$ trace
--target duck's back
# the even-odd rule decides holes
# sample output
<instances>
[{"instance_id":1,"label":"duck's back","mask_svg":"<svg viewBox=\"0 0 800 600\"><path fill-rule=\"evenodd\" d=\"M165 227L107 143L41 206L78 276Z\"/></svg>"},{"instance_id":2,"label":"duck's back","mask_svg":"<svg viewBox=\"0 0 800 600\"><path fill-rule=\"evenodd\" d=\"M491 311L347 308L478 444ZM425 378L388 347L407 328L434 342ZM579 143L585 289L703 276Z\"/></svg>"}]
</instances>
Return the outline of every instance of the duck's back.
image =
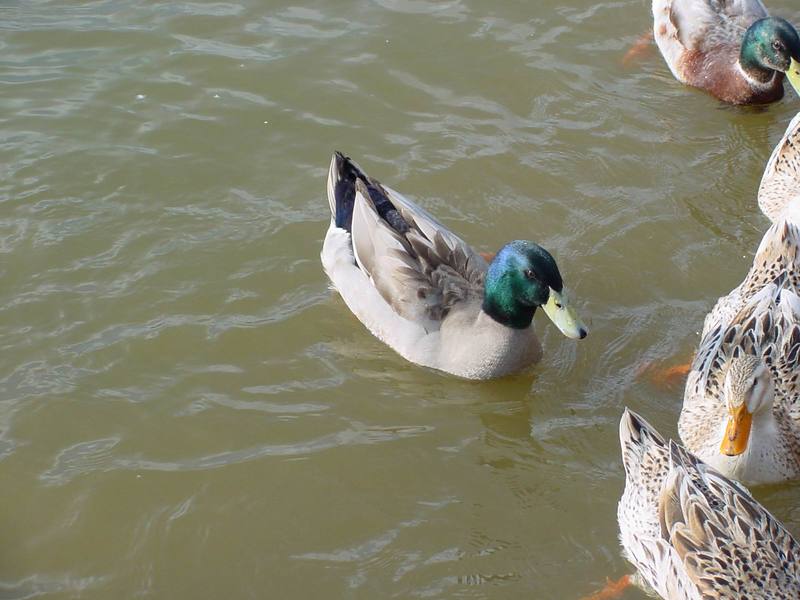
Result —
<instances>
[{"instance_id":1,"label":"duck's back","mask_svg":"<svg viewBox=\"0 0 800 600\"><path fill-rule=\"evenodd\" d=\"M739 484L723 476L673 441L666 442L644 419L626 409L620 424L620 439L626 476L625 490L618 511L622 543L628 558L636 566L645 582L663 598L671 600L707 600L718 599L787 600L800 598L800 545L785 528Z\"/></svg>"}]
</instances>

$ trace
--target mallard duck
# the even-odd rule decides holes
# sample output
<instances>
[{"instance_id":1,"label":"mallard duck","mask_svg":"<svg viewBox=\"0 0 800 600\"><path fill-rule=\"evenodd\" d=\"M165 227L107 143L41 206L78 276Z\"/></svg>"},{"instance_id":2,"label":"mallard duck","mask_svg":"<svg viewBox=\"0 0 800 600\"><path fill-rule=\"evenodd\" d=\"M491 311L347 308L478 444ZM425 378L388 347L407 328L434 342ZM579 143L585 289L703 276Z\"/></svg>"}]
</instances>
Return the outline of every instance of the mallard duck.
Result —
<instances>
[{"instance_id":1,"label":"mallard duck","mask_svg":"<svg viewBox=\"0 0 800 600\"><path fill-rule=\"evenodd\" d=\"M666 442L653 427L638 415L626 409L620 424L620 440L626 479L624 492L618 506L620 538L626 557L638 570L639 578L662 598L672 600L752 599L771 600L800 598L800 545L780 522L776 519L739 484L730 480L699 460L674 441Z\"/></svg>"},{"instance_id":2,"label":"mallard duck","mask_svg":"<svg viewBox=\"0 0 800 600\"><path fill-rule=\"evenodd\" d=\"M784 72L796 91L800 94L800 37L794 27L784 19L769 16L761 0L653 0L654 30L655 40L671 71L678 80L688 85L704 89L722 101L735 104L753 104L773 102L782 98Z\"/></svg>"},{"instance_id":3,"label":"mallard duck","mask_svg":"<svg viewBox=\"0 0 800 600\"><path fill-rule=\"evenodd\" d=\"M514 241L505 245L489 264L471 247L414 203L365 174L356 163L337 151L330 164L327 191L332 215L321 253L322 264L333 285L355 316L377 337L409 361L469 379L488 379L516 372L540 360L542 350L531 321L539 306L568 338L584 338L588 332L569 304L556 261L544 248L530 241Z\"/></svg>"},{"instance_id":4,"label":"mallard duck","mask_svg":"<svg viewBox=\"0 0 800 600\"><path fill-rule=\"evenodd\" d=\"M800 222L800 112L791 121L783 137L775 148L766 166L760 185L758 195L758 203L763 213L773 222L777 221L782 216Z\"/></svg>"},{"instance_id":5,"label":"mallard duck","mask_svg":"<svg viewBox=\"0 0 800 600\"><path fill-rule=\"evenodd\" d=\"M741 284L718 301L705 320L699 347L687 379L679 425L680 438L692 452L727 476L752 484L768 483L800 478L800 286L800 219L800 203L790 201L800 195L800 173L797 169L797 149L794 145L800 121L796 117L771 157L761 183L759 201L765 213L775 221L763 237L747 275Z\"/></svg>"},{"instance_id":6,"label":"mallard duck","mask_svg":"<svg viewBox=\"0 0 800 600\"><path fill-rule=\"evenodd\" d=\"M755 256L753 266L744 281L727 296L720 299L705 320L700 345L687 380L679 423L680 437L689 449L725 475L750 484L778 482L800 477L800 386L797 379L800 366L800 266L798 254L800 231L792 222L781 220L767 231Z\"/></svg>"}]
</instances>

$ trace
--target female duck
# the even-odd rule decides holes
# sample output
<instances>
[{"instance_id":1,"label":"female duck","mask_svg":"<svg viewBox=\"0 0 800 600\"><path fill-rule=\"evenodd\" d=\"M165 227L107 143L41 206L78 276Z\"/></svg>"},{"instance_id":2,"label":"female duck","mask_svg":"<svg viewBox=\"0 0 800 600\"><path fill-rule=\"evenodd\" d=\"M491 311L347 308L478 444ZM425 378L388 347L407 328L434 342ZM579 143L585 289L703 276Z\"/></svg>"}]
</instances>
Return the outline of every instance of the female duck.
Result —
<instances>
[{"instance_id":1,"label":"female duck","mask_svg":"<svg viewBox=\"0 0 800 600\"><path fill-rule=\"evenodd\" d=\"M772 102L782 98L784 72L796 91L800 95L800 38L794 27L783 19L769 16L761 0L653 0L654 30L655 40L671 71L678 80L688 85L704 89L722 101L734 104L755 104Z\"/></svg>"},{"instance_id":2,"label":"female duck","mask_svg":"<svg viewBox=\"0 0 800 600\"><path fill-rule=\"evenodd\" d=\"M516 372L540 360L542 350L531 321L539 305L567 337L584 338L588 333L567 302L560 273L553 256L535 243L515 240L501 249L490 264L462 240L417 205L366 175L352 160L337 152L332 158L328 180L328 195L332 217L320 257L327 275L352 312L376 336L409 361L470 379L488 379Z\"/></svg>"},{"instance_id":3,"label":"female duck","mask_svg":"<svg viewBox=\"0 0 800 600\"><path fill-rule=\"evenodd\" d=\"M800 176L797 141L800 120L796 117L773 153L761 183L758 202L774 223L765 234L754 258L752 267L742 283L729 294L719 300L705 321L700 345L687 380L679 426L680 437L692 452L727 476L752 484L775 482L800 478L800 313Z\"/></svg>"},{"instance_id":4,"label":"female duck","mask_svg":"<svg viewBox=\"0 0 800 600\"><path fill-rule=\"evenodd\" d=\"M642 418L626 409L620 424L620 439L626 479L625 489L617 510L621 542L627 558L637 567L640 578L660 596L670 600L733 599L757 598L767 600L800 598L800 545L779 521L751 496L746 489L721 475L672 441L667 442Z\"/></svg>"},{"instance_id":5,"label":"female duck","mask_svg":"<svg viewBox=\"0 0 800 600\"><path fill-rule=\"evenodd\" d=\"M773 483L800 478L800 392L797 381L800 351L800 299L784 274L774 283L770 283L737 314L727 326L717 325L707 332L688 379L683 407L679 421L679 433L686 446L706 462L726 475L749 484Z\"/></svg>"}]
</instances>

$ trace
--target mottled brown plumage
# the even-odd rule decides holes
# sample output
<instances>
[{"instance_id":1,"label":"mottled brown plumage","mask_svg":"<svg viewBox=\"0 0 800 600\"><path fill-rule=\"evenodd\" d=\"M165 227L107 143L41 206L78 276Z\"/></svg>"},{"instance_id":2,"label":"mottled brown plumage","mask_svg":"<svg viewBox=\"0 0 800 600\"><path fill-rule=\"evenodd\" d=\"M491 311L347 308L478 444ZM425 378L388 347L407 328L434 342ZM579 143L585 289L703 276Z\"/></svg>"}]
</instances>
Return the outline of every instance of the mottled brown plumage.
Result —
<instances>
[{"instance_id":1,"label":"mottled brown plumage","mask_svg":"<svg viewBox=\"0 0 800 600\"><path fill-rule=\"evenodd\" d=\"M754 258L753 265L743 282L728 295L720 299L706 318L700 344L687 380L679 425L681 439L691 451L726 475L750 483L765 483L800 478L800 386L797 381L800 370L800 293L800 229L792 222L781 220L767 231ZM770 385L774 398L770 409L753 415L753 427L745 454L734 456L723 455L720 448L729 412L730 391L724 385L731 361L740 356L750 356L768 368Z\"/></svg>"},{"instance_id":2,"label":"mottled brown plumage","mask_svg":"<svg viewBox=\"0 0 800 600\"><path fill-rule=\"evenodd\" d=\"M679 425L681 439L691 451L726 475L751 483L765 483L800 478L800 280L800 146L800 118L800 114L793 119L769 160L759 188L759 206L773 222L763 237L749 271L740 285L718 301L705 320L700 344L687 379ZM751 417L744 450L723 442L731 423L732 410L744 402L748 404L747 419ZM761 402L755 393L758 386L767 386L771 399Z\"/></svg>"},{"instance_id":3,"label":"mottled brown plumage","mask_svg":"<svg viewBox=\"0 0 800 600\"><path fill-rule=\"evenodd\" d=\"M797 222L800 215L800 113L791 120L782 138L776 146L766 166L760 185L758 195L758 202L762 212L774 223L783 214Z\"/></svg>"},{"instance_id":4,"label":"mottled brown plumage","mask_svg":"<svg viewBox=\"0 0 800 600\"><path fill-rule=\"evenodd\" d=\"M744 487L728 479L672 441L667 442L641 417L626 409L620 424L620 440L626 477L625 489L618 508L620 538L626 557L636 566L643 581L665 600L787 600L800 598L800 545L777 519L752 497Z\"/></svg>"}]
</instances>

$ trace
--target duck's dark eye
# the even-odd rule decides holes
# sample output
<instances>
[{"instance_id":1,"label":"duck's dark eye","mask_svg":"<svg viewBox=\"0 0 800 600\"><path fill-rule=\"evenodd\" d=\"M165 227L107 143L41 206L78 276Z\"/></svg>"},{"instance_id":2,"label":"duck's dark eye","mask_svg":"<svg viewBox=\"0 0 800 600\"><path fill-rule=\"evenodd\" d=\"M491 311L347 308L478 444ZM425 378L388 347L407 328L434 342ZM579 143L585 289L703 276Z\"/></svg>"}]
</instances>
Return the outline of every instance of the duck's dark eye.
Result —
<instances>
[{"instance_id":1,"label":"duck's dark eye","mask_svg":"<svg viewBox=\"0 0 800 600\"><path fill-rule=\"evenodd\" d=\"M783 45L780 41L776 40L774 42L773 40L772 46L775 50L779 51L783 49Z\"/></svg>"},{"instance_id":2,"label":"duck's dark eye","mask_svg":"<svg viewBox=\"0 0 800 600\"><path fill-rule=\"evenodd\" d=\"M524 272L525 277L530 280L538 280L538 278L535 272L531 269L526 269Z\"/></svg>"}]
</instances>

